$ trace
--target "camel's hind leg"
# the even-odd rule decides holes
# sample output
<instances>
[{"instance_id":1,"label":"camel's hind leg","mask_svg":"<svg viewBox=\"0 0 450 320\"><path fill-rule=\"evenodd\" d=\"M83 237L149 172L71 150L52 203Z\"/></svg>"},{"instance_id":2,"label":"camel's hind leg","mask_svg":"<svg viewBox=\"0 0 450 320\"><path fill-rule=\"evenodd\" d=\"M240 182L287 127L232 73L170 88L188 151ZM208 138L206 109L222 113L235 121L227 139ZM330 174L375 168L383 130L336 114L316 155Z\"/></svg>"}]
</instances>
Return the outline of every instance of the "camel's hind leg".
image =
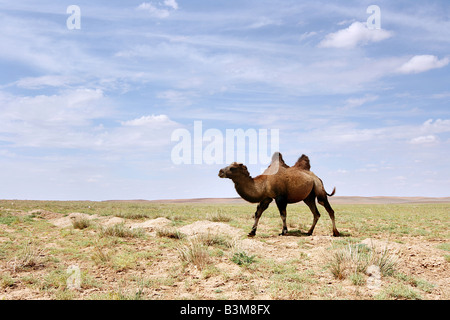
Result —
<instances>
[{"instance_id":1,"label":"camel's hind leg","mask_svg":"<svg viewBox=\"0 0 450 320\"><path fill-rule=\"evenodd\" d=\"M252 237L255 236L257 228L258 223L260 218L262 214L268 207L272 200L271 198L266 198L258 204L257 209L255 213L254 220L254 224L251 231L248 235L248 237Z\"/></svg>"},{"instance_id":2,"label":"camel's hind leg","mask_svg":"<svg viewBox=\"0 0 450 320\"><path fill-rule=\"evenodd\" d=\"M340 234L336 227L335 221L334 210L332 209L330 204L326 196L324 197L318 197L318 200L319 204L320 204L325 207L325 208L329 214L330 217L332 221L333 231L333 236L337 236L336 237L340 236Z\"/></svg>"},{"instance_id":3,"label":"camel's hind leg","mask_svg":"<svg viewBox=\"0 0 450 320\"><path fill-rule=\"evenodd\" d=\"M279 210L281 219L282 219L283 225L282 231L280 235L286 235L288 231L287 228L286 218L287 214L286 210L287 204L287 200L285 197L281 196L280 196L276 198L275 198L277 206Z\"/></svg>"},{"instance_id":4,"label":"camel's hind leg","mask_svg":"<svg viewBox=\"0 0 450 320\"><path fill-rule=\"evenodd\" d=\"M307 235L312 235L313 232L318 220L319 220L320 216L320 214L317 208L315 200L315 194L313 189L308 196L308 197L303 200L307 205L310 209L313 215L314 216L312 225L310 229L307 233Z\"/></svg>"}]
</instances>

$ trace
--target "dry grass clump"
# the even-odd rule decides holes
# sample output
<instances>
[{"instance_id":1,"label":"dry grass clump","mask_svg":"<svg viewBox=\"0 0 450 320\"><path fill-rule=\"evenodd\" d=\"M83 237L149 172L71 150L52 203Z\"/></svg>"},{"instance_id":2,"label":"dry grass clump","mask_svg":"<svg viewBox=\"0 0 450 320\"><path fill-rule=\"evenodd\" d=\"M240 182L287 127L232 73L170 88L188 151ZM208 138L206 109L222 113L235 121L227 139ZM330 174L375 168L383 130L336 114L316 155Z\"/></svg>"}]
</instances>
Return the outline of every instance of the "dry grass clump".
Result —
<instances>
[{"instance_id":1,"label":"dry grass clump","mask_svg":"<svg viewBox=\"0 0 450 320\"><path fill-rule=\"evenodd\" d=\"M225 248L231 248L234 246L234 242L228 238L222 235L216 234L207 233L205 234L200 234L196 236L197 241L198 241L207 246L217 246Z\"/></svg>"},{"instance_id":2,"label":"dry grass clump","mask_svg":"<svg viewBox=\"0 0 450 320\"><path fill-rule=\"evenodd\" d=\"M93 249L93 252L91 257L93 261L97 264L102 264L106 263L110 261L111 257L109 252L104 252L104 250L100 247L101 246L95 245Z\"/></svg>"},{"instance_id":3,"label":"dry grass clump","mask_svg":"<svg viewBox=\"0 0 450 320\"><path fill-rule=\"evenodd\" d=\"M81 229L81 230L89 227L90 225L91 227L91 220L85 217L78 217L74 219L73 218L72 224L74 229Z\"/></svg>"},{"instance_id":4,"label":"dry grass clump","mask_svg":"<svg viewBox=\"0 0 450 320\"><path fill-rule=\"evenodd\" d=\"M179 231L175 229L165 228L161 228L163 229L159 229L156 231L156 235L159 237L163 237L173 239L183 239L187 236L186 235Z\"/></svg>"},{"instance_id":5,"label":"dry grass clump","mask_svg":"<svg viewBox=\"0 0 450 320\"><path fill-rule=\"evenodd\" d=\"M145 233L143 229L139 228L131 229L128 227L123 223L120 223L115 225L106 227L101 227L100 232L100 236L110 236L126 238L138 237L142 237Z\"/></svg>"},{"instance_id":6,"label":"dry grass clump","mask_svg":"<svg viewBox=\"0 0 450 320\"><path fill-rule=\"evenodd\" d=\"M179 257L182 262L190 263L196 266L201 269L208 265L211 261L209 253L207 247L198 239L192 239L187 244L182 247L177 249L178 251Z\"/></svg>"},{"instance_id":7,"label":"dry grass clump","mask_svg":"<svg viewBox=\"0 0 450 320\"><path fill-rule=\"evenodd\" d=\"M8 261L7 265L9 269L10 269L14 272L22 271L28 269L32 269L37 268L42 265L42 259L41 257L42 253L42 249L37 248L36 246L30 243L27 243L22 250L20 250L16 256L12 259Z\"/></svg>"},{"instance_id":8,"label":"dry grass clump","mask_svg":"<svg viewBox=\"0 0 450 320\"><path fill-rule=\"evenodd\" d=\"M382 275L387 276L391 275L394 273L397 260L396 256L394 255L386 248L380 251L373 250L363 244L350 245L350 244L345 247L334 252L330 265L330 270L334 277L341 280L350 277L359 281L361 281L361 277L357 275L366 274L368 266L373 265L378 266Z\"/></svg>"},{"instance_id":9,"label":"dry grass clump","mask_svg":"<svg viewBox=\"0 0 450 320\"><path fill-rule=\"evenodd\" d=\"M207 220L214 222L230 222L231 220L231 216L230 218L229 214L222 212L224 211L218 210L216 212L210 213L207 216Z\"/></svg>"}]
</instances>

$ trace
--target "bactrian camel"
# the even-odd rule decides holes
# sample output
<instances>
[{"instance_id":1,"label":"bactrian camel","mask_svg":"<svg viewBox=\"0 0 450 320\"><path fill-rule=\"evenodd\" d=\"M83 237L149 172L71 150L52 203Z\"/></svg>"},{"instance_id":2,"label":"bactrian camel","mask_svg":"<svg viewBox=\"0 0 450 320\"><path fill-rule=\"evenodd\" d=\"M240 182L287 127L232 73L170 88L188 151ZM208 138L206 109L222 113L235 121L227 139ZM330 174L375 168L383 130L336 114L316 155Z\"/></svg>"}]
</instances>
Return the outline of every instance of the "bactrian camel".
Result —
<instances>
[{"instance_id":1,"label":"bactrian camel","mask_svg":"<svg viewBox=\"0 0 450 320\"><path fill-rule=\"evenodd\" d=\"M304 201L311 211L313 215L313 223L307 234L312 234L320 215L316 205L315 200L317 198L319 204L325 207L331 218L334 236L340 235L336 227L335 222L334 212L329 203L327 196L332 196L335 192L335 187L330 195L325 190L321 179L311 172L309 159L306 155L302 155L298 160L294 166L290 167L285 163L280 153L277 152L273 155L271 165L260 175L254 178L251 177L246 166L241 163L234 162L228 166L219 171L219 178L229 178L234 182L237 193L245 200L252 203L259 203L256 210L252 229L248 236L251 237L255 236L259 220L262 214L268 207L271 202L275 199L283 224L281 235L287 235L286 214L286 210L287 204Z\"/></svg>"}]
</instances>

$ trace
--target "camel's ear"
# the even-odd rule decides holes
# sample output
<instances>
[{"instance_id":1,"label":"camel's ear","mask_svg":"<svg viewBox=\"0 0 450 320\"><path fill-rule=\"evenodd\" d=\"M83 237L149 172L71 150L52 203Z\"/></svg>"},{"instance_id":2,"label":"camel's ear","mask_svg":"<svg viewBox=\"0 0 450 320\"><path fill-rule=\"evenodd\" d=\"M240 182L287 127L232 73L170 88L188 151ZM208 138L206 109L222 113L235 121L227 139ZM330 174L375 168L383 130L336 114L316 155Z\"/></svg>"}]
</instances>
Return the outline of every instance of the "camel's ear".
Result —
<instances>
[{"instance_id":1,"label":"camel's ear","mask_svg":"<svg viewBox=\"0 0 450 320\"><path fill-rule=\"evenodd\" d=\"M248 172L248 170L246 166L244 164L240 163L239 162L239 167L244 170Z\"/></svg>"}]
</instances>

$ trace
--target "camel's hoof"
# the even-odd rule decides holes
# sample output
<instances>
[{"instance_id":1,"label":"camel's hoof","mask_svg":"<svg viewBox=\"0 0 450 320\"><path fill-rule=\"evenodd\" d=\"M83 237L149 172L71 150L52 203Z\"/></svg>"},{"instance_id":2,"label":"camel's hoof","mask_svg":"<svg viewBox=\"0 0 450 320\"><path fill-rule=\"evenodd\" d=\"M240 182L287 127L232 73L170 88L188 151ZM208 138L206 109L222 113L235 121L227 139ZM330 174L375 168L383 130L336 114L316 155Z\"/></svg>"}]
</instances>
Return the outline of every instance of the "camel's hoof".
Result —
<instances>
[{"instance_id":1,"label":"camel's hoof","mask_svg":"<svg viewBox=\"0 0 450 320\"><path fill-rule=\"evenodd\" d=\"M333 236L336 237L340 237L340 233L338 232L333 232Z\"/></svg>"},{"instance_id":2,"label":"camel's hoof","mask_svg":"<svg viewBox=\"0 0 450 320\"><path fill-rule=\"evenodd\" d=\"M251 233L248 233L247 237L251 238L255 236L255 233L249 232Z\"/></svg>"}]
</instances>

